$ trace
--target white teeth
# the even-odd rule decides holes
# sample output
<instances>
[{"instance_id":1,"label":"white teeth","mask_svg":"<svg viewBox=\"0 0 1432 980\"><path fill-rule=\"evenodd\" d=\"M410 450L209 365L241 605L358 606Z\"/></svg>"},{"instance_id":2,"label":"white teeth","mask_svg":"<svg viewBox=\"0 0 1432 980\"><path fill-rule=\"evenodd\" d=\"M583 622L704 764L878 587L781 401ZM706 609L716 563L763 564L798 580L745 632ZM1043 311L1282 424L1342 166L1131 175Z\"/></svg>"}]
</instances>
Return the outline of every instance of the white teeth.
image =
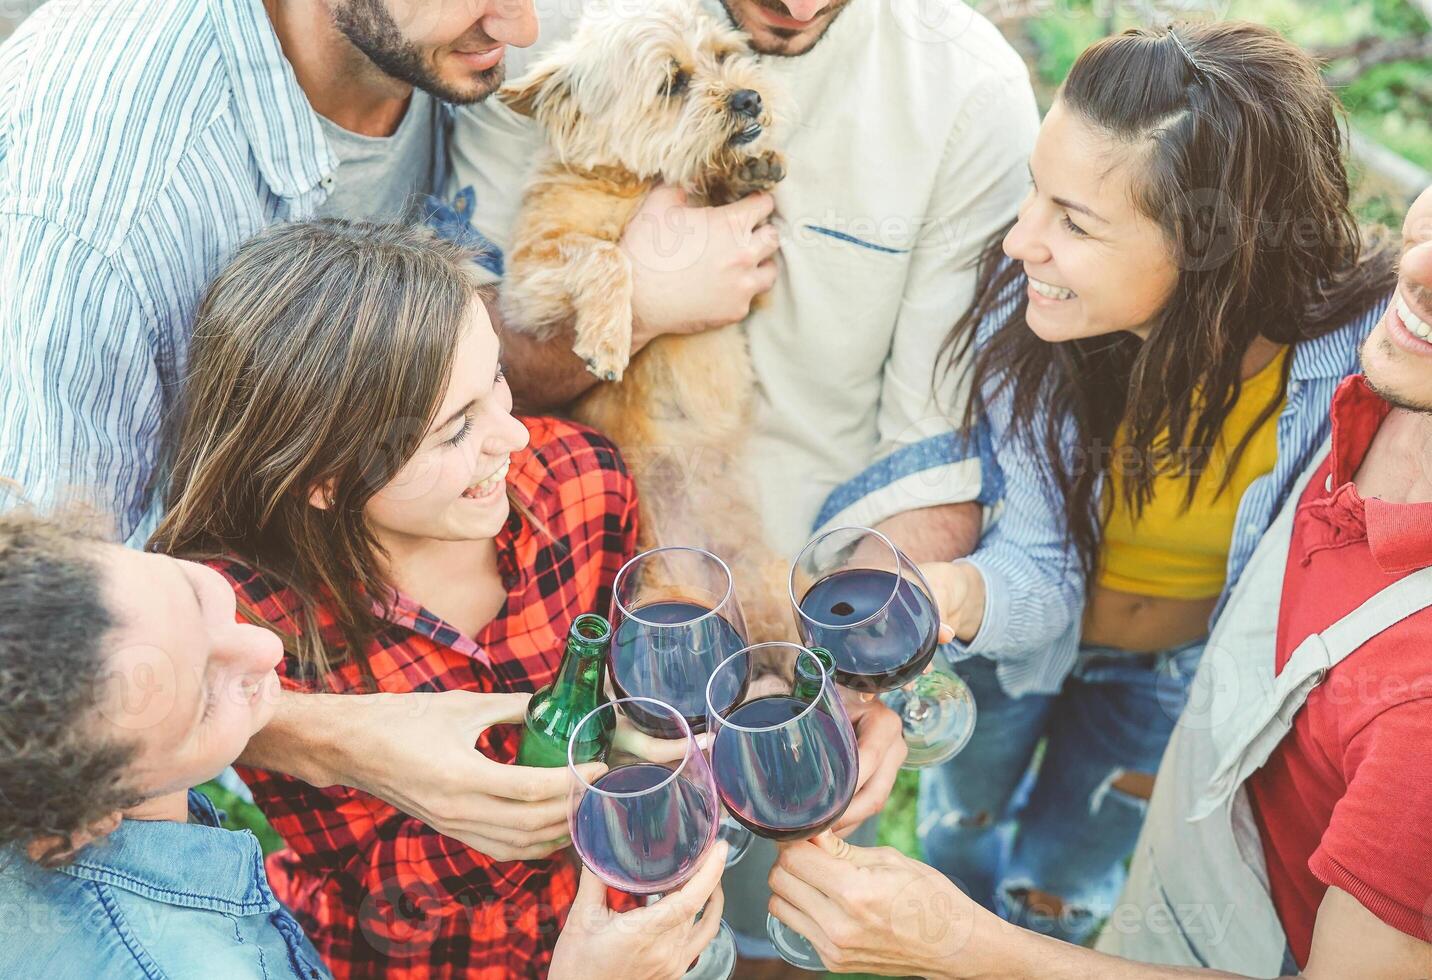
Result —
<instances>
[{"instance_id":1,"label":"white teeth","mask_svg":"<svg viewBox=\"0 0 1432 980\"><path fill-rule=\"evenodd\" d=\"M1036 293L1044 297L1054 300L1066 300L1074 298L1076 294L1071 290L1051 284L1029 277L1029 283Z\"/></svg>"},{"instance_id":2,"label":"white teeth","mask_svg":"<svg viewBox=\"0 0 1432 980\"><path fill-rule=\"evenodd\" d=\"M1432 340L1432 326L1425 322L1414 312L1402 293L1398 292L1395 297L1395 304L1397 312L1408 331L1421 339Z\"/></svg>"},{"instance_id":3,"label":"white teeth","mask_svg":"<svg viewBox=\"0 0 1432 980\"><path fill-rule=\"evenodd\" d=\"M500 469L465 491L463 495L469 497L476 497L486 493L504 480L510 468L510 459L504 463Z\"/></svg>"}]
</instances>

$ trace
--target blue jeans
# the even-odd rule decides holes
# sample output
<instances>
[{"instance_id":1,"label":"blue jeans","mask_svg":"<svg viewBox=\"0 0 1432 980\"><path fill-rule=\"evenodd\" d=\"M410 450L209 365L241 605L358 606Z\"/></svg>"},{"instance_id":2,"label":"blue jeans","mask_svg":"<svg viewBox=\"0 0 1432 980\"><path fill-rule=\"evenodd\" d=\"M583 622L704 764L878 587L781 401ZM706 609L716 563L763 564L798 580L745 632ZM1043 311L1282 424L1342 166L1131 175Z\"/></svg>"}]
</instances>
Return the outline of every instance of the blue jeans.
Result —
<instances>
[{"instance_id":1,"label":"blue jeans","mask_svg":"<svg viewBox=\"0 0 1432 980\"><path fill-rule=\"evenodd\" d=\"M922 773L918 825L926 861L960 885L970 896L1009 921L1056 938L1083 944L1117 901L1147 803L1113 786L1123 773L1155 773L1183 706L1204 644L1199 642L1157 653L1140 655L1104 647L1082 646L1075 669L1059 694L1010 697L1000 688L993 661L971 657L953 668L970 685L979 712L973 737L958 756ZM1032 889L1061 898L1064 909L1056 916L1032 906L1027 899ZM1035 765L1036 749L1043 741L1045 751Z\"/></svg>"}]
</instances>

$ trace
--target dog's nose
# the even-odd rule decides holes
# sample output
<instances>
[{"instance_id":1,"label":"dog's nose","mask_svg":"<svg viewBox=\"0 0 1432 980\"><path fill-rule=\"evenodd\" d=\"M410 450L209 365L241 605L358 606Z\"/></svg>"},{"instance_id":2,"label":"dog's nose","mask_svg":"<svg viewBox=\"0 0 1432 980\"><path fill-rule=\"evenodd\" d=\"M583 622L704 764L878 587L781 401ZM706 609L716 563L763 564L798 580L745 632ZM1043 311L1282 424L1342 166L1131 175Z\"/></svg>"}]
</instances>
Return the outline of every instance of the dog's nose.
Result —
<instances>
[{"instance_id":1,"label":"dog's nose","mask_svg":"<svg viewBox=\"0 0 1432 980\"><path fill-rule=\"evenodd\" d=\"M756 117L760 115L762 107L762 101L759 93L751 89L740 89L729 96L728 105L733 113L748 117Z\"/></svg>"}]
</instances>

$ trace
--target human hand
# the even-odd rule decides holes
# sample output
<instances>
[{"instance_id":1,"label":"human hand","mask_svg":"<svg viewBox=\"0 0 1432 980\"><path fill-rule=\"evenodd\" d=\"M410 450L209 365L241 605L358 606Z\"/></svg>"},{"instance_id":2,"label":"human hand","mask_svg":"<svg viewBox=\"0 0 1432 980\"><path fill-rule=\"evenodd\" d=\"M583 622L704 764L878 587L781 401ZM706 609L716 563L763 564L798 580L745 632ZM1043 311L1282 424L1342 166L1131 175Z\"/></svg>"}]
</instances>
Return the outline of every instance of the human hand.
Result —
<instances>
[{"instance_id":1,"label":"human hand","mask_svg":"<svg viewBox=\"0 0 1432 980\"><path fill-rule=\"evenodd\" d=\"M756 194L722 207L690 207L682 190L663 185L651 191L624 231L619 244L631 262L633 274L633 351L638 350L656 336L697 332L741 321L748 315L754 297L770 288L777 276L774 255L779 247L779 233L768 221L775 204L770 194Z\"/></svg>"},{"instance_id":2,"label":"human hand","mask_svg":"<svg viewBox=\"0 0 1432 980\"><path fill-rule=\"evenodd\" d=\"M353 713L344 726L344 758L338 761L334 780L370 793L437 830L499 861L545 858L568 843L568 796L570 775L565 767L547 769L500 764L473 748L478 738L491 725L522 722L530 695L451 691L434 693L387 694L344 698ZM590 782L606 770L598 762L579 767Z\"/></svg>"},{"instance_id":3,"label":"human hand","mask_svg":"<svg viewBox=\"0 0 1432 980\"><path fill-rule=\"evenodd\" d=\"M605 885L590 871L583 868L577 894L553 954L548 980L674 980L684 975L690 965L712 941L720 927L724 899L720 886L727 850L725 842L717 842L695 874L685 885L662 898L658 903L617 914L607 906Z\"/></svg>"},{"instance_id":4,"label":"human hand","mask_svg":"<svg viewBox=\"0 0 1432 980\"><path fill-rule=\"evenodd\" d=\"M828 833L813 840L783 846L770 874L771 914L809 939L826 966L832 972L940 978L958 978L1019 973L1011 968L1017 932L971 900L940 873L887 847L857 848Z\"/></svg>"},{"instance_id":5,"label":"human hand","mask_svg":"<svg viewBox=\"0 0 1432 980\"><path fill-rule=\"evenodd\" d=\"M939 611L941 623L940 642L945 644L955 638L968 643L977 635L983 621L986 597L984 578L975 566L966 562L922 562L918 567L930 587Z\"/></svg>"},{"instance_id":6,"label":"human hand","mask_svg":"<svg viewBox=\"0 0 1432 980\"><path fill-rule=\"evenodd\" d=\"M867 699L841 688L845 707L856 736L859 762L856 792L848 808L831 829L841 835L853 832L863 821L883 810L907 753L901 718L879 699Z\"/></svg>"}]
</instances>

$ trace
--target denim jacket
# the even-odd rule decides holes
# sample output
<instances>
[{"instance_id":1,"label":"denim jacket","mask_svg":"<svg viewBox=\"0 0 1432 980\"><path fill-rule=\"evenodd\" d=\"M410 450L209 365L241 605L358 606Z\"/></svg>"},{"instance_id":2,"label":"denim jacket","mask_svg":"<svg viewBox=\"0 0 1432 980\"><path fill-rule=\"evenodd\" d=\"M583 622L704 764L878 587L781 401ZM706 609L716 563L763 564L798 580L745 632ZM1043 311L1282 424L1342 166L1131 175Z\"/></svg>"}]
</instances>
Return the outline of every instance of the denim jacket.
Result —
<instances>
[{"instance_id":1,"label":"denim jacket","mask_svg":"<svg viewBox=\"0 0 1432 980\"><path fill-rule=\"evenodd\" d=\"M985 389L985 413L973 440L948 443L950 453L978 457L981 469L981 503L1000 502L977 550L964 560L976 567L984 580L986 595L982 628L969 644L954 642L944 649L951 661L979 655L995 661L1002 690L1011 696L1057 692L1076 663L1086 588L1068 532L1063 501L1047 482L1039 463L1022 441L1010 437L1013 393L996 378ZM1241 499L1230 546L1225 585L1214 619L1296 479L1329 435L1331 398L1341 380L1358 370L1358 349L1384 313L1391 296L1324 336L1294 345L1284 407L1276 423L1277 458L1273 471L1254 480ZM975 342L982 345L1010 317L1028 281L1022 275L1009 287L999 307L980 324ZM1065 428L1070 453L1075 450L1072 423Z\"/></svg>"},{"instance_id":2,"label":"denim jacket","mask_svg":"<svg viewBox=\"0 0 1432 980\"><path fill-rule=\"evenodd\" d=\"M190 822L125 821L106 839L84 848L73 862L59 869L44 869L14 851L0 853L0 977L55 980L151 980L210 977L228 980L324 980L331 975L297 923L269 890L259 841L249 832L222 830L216 810L202 794L189 792Z\"/></svg>"}]
</instances>

